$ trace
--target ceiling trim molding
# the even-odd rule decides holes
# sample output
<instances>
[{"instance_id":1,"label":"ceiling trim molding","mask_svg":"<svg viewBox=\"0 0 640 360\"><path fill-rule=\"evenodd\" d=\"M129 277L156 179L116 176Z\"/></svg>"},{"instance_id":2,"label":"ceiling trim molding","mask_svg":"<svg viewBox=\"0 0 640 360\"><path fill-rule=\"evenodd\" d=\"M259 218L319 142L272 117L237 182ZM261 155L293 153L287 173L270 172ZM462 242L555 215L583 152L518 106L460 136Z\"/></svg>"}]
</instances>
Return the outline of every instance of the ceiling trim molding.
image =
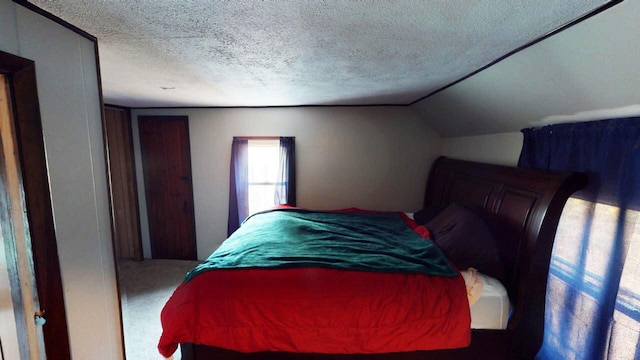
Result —
<instances>
[{"instance_id":1,"label":"ceiling trim molding","mask_svg":"<svg viewBox=\"0 0 640 360\"><path fill-rule=\"evenodd\" d=\"M345 104L339 105L320 104L316 105L285 105L263 106L171 106L163 107L165 106L155 107L128 107L133 110L167 109L257 109L280 108L311 108L315 107L320 108L352 107L406 107L410 104ZM122 107L127 107L124 106L116 105Z\"/></svg>"},{"instance_id":2,"label":"ceiling trim molding","mask_svg":"<svg viewBox=\"0 0 640 360\"><path fill-rule=\"evenodd\" d=\"M318 105L293 105L271 106L197 106L191 107L187 106L171 107L131 107L131 109L226 109L236 109L247 108L254 109L277 108L295 108L318 107L409 107L449 88L493 66L517 53L518 53L546 39L572 27L610 8L623 2L625 0L612 0L607 3L568 23L517 48L476 70L452 82L417 99L405 104L364 104L330 105L316 104Z\"/></svg>"},{"instance_id":3,"label":"ceiling trim molding","mask_svg":"<svg viewBox=\"0 0 640 360\"><path fill-rule=\"evenodd\" d=\"M405 104L347 104L335 105L323 104L301 105L284 105L262 106L171 106L149 107L133 107L121 105L111 105L131 109L234 109L249 108L253 109L284 108L323 107L404 107L413 105L445 90L489 68L519 52L590 18L610 8L623 2L625 0L611 0L586 14L519 47L492 61L476 70L425 95ZM26 0L14 0L12 1L27 8L63 26L96 43L97 49L97 38L83 30L65 21L35 5Z\"/></svg>"},{"instance_id":4,"label":"ceiling trim molding","mask_svg":"<svg viewBox=\"0 0 640 360\"><path fill-rule=\"evenodd\" d=\"M513 50L484 66L430 93L407 104L407 106L413 105L453 86L475 75L523 50L567 29L604 11L624 1L622 0L613 0L576 19L534 40Z\"/></svg>"},{"instance_id":5,"label":"ceiling trim molding","mask_svg":"<svg viewBox=\"0 0 640 360\"><path fill-rule=\"evenodd\" d=\"M120 110L127 111L131 110L132 108L124 106L107 103L105 103L102 105L106 108L111 108Z\"/></svg>"},{"instance_id":6,"label":"ceiling trim molding","mask_svg":"<svg viewBox=\"0 0 640 360\"><path fill-rule=\"evenodd\" d=\"M13 2L22 6L49 19L70 30L84 37L89 40L97 43L97 37L96 37L77 27L65 21L45 10L31 3L27 0L13 0Z\"/></svg>"}]
</instances>

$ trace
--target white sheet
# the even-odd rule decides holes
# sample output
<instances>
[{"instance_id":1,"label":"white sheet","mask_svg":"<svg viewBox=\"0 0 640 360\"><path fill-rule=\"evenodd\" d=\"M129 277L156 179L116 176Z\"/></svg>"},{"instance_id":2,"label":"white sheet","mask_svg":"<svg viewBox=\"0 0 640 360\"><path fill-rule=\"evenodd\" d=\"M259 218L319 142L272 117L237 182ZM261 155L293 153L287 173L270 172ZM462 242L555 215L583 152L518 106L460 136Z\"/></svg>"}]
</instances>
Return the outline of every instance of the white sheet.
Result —
<instances>
[{"instance_id":1,"label":"white sheet","mask_svg":"<svg viewBox=\"0 0 640 360\"><path fill-rule=\"evenodd\" d=\"M476 329L505 329L508 321L510 309L510 303L507 292L504 286L496 279L478 272L479 277L483 283L483 287L482 292L479 297L470 308L471 312L471 328Z\"/></svg>"}]
</instances>

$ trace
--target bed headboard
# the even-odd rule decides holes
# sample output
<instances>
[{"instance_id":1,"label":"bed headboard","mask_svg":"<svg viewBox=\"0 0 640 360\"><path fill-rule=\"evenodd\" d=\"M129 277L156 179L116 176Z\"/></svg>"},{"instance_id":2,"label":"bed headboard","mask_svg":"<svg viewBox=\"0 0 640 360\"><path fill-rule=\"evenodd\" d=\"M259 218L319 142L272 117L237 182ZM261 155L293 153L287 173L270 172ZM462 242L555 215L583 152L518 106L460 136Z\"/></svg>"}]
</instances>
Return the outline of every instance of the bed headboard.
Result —
<instances>
[{"instance_id":1,"label":"bed headboard","mask_svg":"<svg viewBox=\"0 0 640 360\"><path fill-rule=\"evenodd\" d=\"M499 233L496 240L505 268L504 284L514 305L514 311L507 328L531 336L533 332L539 332L540 338L535 352L541 343L544 324L544 306L549 265L556 229L563 208L569 196L586 185L586 176L581 173L548 173L512 167L473 162L440 157L433 165L428 182L424 202L425 206L445 206L450 203L455 202L468 207L481 207L499 222Z\"/></svg>"}]
</instances>

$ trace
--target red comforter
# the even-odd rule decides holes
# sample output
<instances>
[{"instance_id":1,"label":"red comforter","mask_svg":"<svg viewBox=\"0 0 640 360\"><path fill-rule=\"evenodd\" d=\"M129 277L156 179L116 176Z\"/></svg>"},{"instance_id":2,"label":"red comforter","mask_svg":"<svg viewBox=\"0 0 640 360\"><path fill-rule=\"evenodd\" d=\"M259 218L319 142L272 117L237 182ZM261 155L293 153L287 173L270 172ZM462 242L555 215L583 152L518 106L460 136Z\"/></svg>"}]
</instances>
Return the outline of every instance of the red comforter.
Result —
<instances>
[{"instance_id":1,"label":"red comforter","mask_svg":"<svg viewBox=\"0 0 640 360\"><path fill-rule=\"evenodd\" d=\"M244 352L273 351L316 353L385 353L466 347L470 342L470 314L464 281L461 276L451 278L416 274L400 274L317 268L290 268L286 269L258 269L220 270L203 273L178 287L163 309L161 316L163 331L158 347L161 354L168 358L177 348L178 343L202 344Z\"/></svg>"}]
</instances>

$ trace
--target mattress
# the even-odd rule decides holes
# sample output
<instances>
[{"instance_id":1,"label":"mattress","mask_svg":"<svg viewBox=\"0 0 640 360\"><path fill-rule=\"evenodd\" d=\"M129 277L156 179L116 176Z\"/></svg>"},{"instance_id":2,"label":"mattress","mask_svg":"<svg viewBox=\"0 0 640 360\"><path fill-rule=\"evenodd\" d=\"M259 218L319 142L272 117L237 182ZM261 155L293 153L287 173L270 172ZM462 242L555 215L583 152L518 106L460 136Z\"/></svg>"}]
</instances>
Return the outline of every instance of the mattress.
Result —
<instances>
[{"instance_id":1,"label":"mattress","mask_svg":"<svg viewBox=\"0 0 640 360\"><path fill-rule=\"evenodd\" d=\"M510 311L510 303L507 292L504 286L496 279L480 273L477 273L483 284L482 292L474 304L470 306L471 318L471 329L506 329Z\"/></svg>"},{"instance_id":2,"label":"mattress","mask_svg":"<svg viewBox=\"0 0 640 360\"><path fill-rule=\"evenodd\" d=\"M511 309L511 304L506 289L500 281L494 278L479 272L474 269L468 269L461 272L465 281L470 308L472 329L506 329ZM413 213L404 213L409 219L414 219Z\"/></svg>"},{"instance_id":3,"label":"mattress","mask_svg":"<svg viewBox=\"0 0 640 360\"><path fill-rule=\"evenodd\" d=\"M391 353L411 351L459 348L469 346L471 339L469 303L465 297L465 283L437 247L426 240L426 228L414 226L415 222L407 222L402 214L357 211L327 212L319 213L300 209L282 210L254 214L212 254L202 267L198 266L176 290L163 309L161 315L163 331L158 347L161 354L168 358L177 348L178 343L196 343L248 353L279 351L298 353L351 354ZM423 264L422 271L437 264L446 264L453 276L413 271L397 272L385 271L383 267L399 259L414 264ZM338 262L364 264L379 271L361 271L357 268L321 266ZM272 264L274 260L287 261L296 266L283 267L255 265ZM233 267L210 267L233 260ZM362 239L362 234L378 234ZM392 267L398 270L406 265L401 264ZM246 260L256 260L246 267ZM389 242L377 245L376 240ZM315 234L316 239L303 236ZM374 255L381 252L385 257Z\"/></svg>"}]
</instances>

